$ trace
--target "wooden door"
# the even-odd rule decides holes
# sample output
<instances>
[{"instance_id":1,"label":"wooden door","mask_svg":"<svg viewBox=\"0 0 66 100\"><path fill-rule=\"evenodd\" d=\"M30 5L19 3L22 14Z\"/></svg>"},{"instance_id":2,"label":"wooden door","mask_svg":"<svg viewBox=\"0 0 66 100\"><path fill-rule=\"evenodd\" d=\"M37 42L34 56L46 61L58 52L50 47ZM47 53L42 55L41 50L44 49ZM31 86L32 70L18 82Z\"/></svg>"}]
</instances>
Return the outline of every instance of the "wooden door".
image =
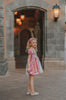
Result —
<instances>
[{"instance_id":1,"label":"wooden door","mask_svg":"<svg viewBox=\"0 0 66 100\"><path fill-rule=\"evenodd\" d=\"M25 55L26 55L25 49L26 51L26 45L28 40L31 36L30 31L26 30L28 29L23 29L25 30L21 31L20 36L20 55L23 55L21 56Z\"/></svg>"}]
</instances>

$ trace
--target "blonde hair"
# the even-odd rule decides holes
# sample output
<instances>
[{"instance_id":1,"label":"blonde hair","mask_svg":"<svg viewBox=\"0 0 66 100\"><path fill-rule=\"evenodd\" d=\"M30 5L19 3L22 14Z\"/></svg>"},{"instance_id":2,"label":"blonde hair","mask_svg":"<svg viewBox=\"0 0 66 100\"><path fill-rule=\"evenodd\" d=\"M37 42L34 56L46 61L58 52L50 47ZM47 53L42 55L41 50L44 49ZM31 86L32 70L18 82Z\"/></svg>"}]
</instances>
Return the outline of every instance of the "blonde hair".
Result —
<instances>
[{"instance_id":1,"label":"blonde hair","mask_svg":"<svg viewBox=\"0 0 66 100\"><path fill-rule=\"evenodd\" d=\"M31 38L27 41L26 52L27 52L29 48L30 50L31 46L31 41L36 40L37 42L37 39L33 37ZM36 53L37 51L37 46L35 49Z\"/></svg>"}]
</instances>

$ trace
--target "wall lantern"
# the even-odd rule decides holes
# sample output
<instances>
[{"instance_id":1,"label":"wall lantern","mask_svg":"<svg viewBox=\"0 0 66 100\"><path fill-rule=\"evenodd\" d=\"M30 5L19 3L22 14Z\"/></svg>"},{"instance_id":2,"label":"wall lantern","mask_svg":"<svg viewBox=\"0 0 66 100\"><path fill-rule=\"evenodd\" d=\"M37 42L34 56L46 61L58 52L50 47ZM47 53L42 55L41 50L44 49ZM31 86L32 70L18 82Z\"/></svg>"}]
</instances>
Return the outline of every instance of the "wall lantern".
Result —
<instances>
[{"instance_id":1,"label":"wall lantern","mask_svg":"<svg viewBox=\"0 0 66 100\"><path fill-rule=\"evenodd\" d=\"M18 14L17 10L15 13L14 11L14 15L17 15Z\"/></svg>"},{"instance_id":2,"label":"wall lantern","mask_svg":"<svg viewBox=\"0 0 66 100\"><path fill-rule=\"evenodd\" d=\"M22 21L25 19L25 15L21 15L20 17Z\"/></svg>"},{"instance_id":3,"label":"wall lantern","mask_svg":"<svg viewBox=\"0 0 66 100\"><path fill-rule=\"evenodd\" d=\"M21 21L20 18L17 18L16 21L16 23L19 23Z\"/></svg>"},{"instance_id":4,"label":"wall lantern","mask_svg":"<svg viewBox=\"0 0 66 100\"><path fill-rule=\"evenodd\" d=\"M19 17L18 19L17 17L16 22L18 25L22 25L21 19Z\"/></svg>"},{"instance_id":5,"label":"wall lantern","mask_svg":"<svg viewBox=\"0 0 66 100\"><path fill-rule=\"evenodd\" d=\"M25 18L25 15L20 15L20 18L16 18L16 22L18 25L22 25Z\"/></svg>"},{"instance_id":6,"label":"wall lantern","mask_svg":"<svg viewBox=\"0 0 66 100\"><path fill-rule=\"evenodd\" d=\"M23 22L19 21L18 25L22 25L22 23Z\"/></svg>"},{"instance_id":7,"label":"wall lantern","mask_svg":"<svg viewBox=\"0 0 66 100\"><path fill-rule=\"evenodd\" d=\"M53 6L53 12L54 16L54 20L56 23L58 19L60 14L60 6L56 4L56 5Z\"/></svg>"}]
</instances>

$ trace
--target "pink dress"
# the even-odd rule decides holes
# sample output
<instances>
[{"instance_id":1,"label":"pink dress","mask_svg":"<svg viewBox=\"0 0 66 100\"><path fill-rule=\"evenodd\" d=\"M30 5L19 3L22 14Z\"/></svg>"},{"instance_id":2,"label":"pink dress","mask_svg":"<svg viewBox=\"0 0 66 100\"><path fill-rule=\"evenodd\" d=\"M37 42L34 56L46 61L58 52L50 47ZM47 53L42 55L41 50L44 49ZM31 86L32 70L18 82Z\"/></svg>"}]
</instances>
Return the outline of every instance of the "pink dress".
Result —
<instances>
[{"instance_id":1,"label":"pink dress","mask_svg":"<svg viewBox=\"0 0 66 100\"><path fill-rule=\"evenodd\" d=\"M34 75L42 73L43 71L40 61L37 55L35 50L32 48L31 47L28 51L28 55L31 55L30 60L30 70L29 75ZM26 72L27 70L27 65L26 67Z\"/></svg>"}]
</instances>

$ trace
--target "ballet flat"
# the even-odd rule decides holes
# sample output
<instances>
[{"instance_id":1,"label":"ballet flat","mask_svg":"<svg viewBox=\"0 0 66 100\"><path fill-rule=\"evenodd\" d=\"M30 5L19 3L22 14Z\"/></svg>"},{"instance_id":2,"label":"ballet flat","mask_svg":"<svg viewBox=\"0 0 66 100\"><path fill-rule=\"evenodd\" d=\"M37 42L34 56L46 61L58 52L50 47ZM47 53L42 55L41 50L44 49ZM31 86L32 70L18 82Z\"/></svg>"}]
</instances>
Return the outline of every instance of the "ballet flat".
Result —
<instances>
[{"instance_id":1,"label":"ballet flat","mask_svg":"<svg viewBox=\"0 0 66 100\"><path fill-rule=\"evenodd\" d=\"M30 96L34 96L39 95L39 92L35 92L30 94L32 95Z\"/></svg>"},{"instance_id":2,"label":"ballet flat","mask_svg":"<svg viewBox=\"0 0 66 100\"><path fill-rule=\"evenodd\" d=\"M32 93L28 92L25 94L29 95Z\"/></svg>"}]
</instances>

